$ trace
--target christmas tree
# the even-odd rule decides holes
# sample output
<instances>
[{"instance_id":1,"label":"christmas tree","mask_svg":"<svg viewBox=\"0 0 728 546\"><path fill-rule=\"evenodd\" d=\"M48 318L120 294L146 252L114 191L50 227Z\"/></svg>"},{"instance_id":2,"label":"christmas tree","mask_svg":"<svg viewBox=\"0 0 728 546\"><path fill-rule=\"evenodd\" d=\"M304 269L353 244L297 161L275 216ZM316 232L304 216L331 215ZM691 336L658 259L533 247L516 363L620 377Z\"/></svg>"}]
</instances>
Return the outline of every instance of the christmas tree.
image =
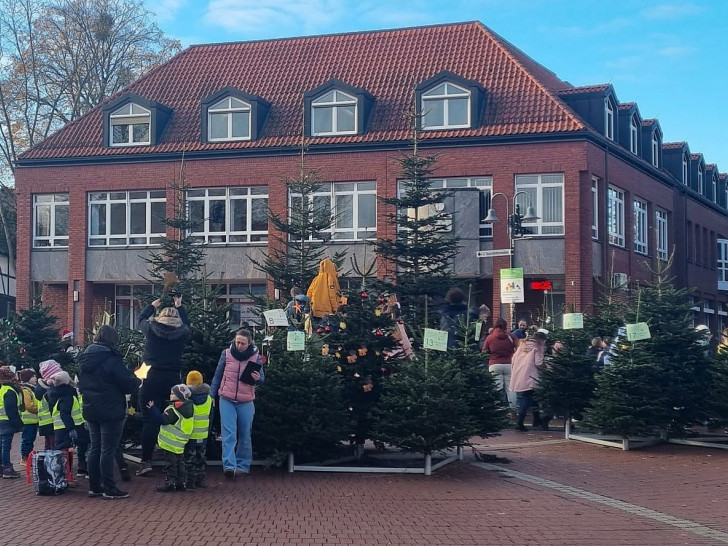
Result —
<instances>
[{"instance_id":1,"label":"christmas tree","mask_svg":"<svg viewBox=\"0 0 728 546\"><path fill-rule=\"evenodd\" d=\"M22 310L5 321L2 331L5 362L19 369L32 367L38 372L38 364L44 360L53 359L57 361L73 376L76 371L73 365L74 361L73 355L62 350L60 331L56 328L57 318L51 314L50 307L35 306L27 309Z\"/></svg>"}]
</instances>

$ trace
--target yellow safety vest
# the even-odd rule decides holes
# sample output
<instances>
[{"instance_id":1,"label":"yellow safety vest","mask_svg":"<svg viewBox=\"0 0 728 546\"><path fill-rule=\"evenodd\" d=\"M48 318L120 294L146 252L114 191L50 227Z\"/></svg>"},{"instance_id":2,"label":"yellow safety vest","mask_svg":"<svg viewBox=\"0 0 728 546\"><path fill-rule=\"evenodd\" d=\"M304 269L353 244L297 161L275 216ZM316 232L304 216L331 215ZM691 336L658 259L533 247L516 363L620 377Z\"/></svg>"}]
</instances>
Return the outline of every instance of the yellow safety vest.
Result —
<instances>
[{"instance_id":1,"label":"yellow safety vest","mask_svg":"<svg viewBox=\"0 0 728 546\"><path fill-rule=\"evenodd\" d=\"M71 417L75 426L81 426L85 422L82 415L81 406L78 395L74 396L71 412ZM54 430L63 430L66 428L61 416L60 411L58 411L58 402L56 402L52 412Z\"/></svg>"},{"instance_id":2,"label":"yellow safety vest","mask_svg":"<svg viewBox=\"0 0 728 546\"><path fill-rule=\"evenodd\" d=\"M22 402L22 394L19 393L9 385L2 385L0 388L0 420L10 421L6 411L5 406L4 398L7 391L11 390L16 393L18 412L22 412L23 407Z\"/></svg>"},{"instance_id":3,"label":"yellow safety vest","mask_svg":"<svg viewBox=\"0 0 728 546\"><path fill-rule=\"evenodd\" d=\"M38 424L39 420L39 416L37 413L33 413L24 408L21 414L21 419L24 424ZM36 397L32 390L28 387L31 396L35 399L36 403L38 402Z\"/></svg>"},{"instance_id":4,"label":"yellow safety vest","mask_svg":"<svg viewBox=\"0 0 728 546\"><path fill-rule=\"evenodd\" d=\"M203 404L194 404L194 417L193 415L194 425L190 439L195 440L207 439L209 428L209 418L212 405L212 399L210 395L207 395L207 399Z\"/></svg>"},{"instance_id":5,"label":"yellow safety vest","mask_svg":"<svg viewBox=\"0 0 728 546\"><path fill-rule=\"evenodd\" d=\"M158 437L158 444L162 449L177 454L182 454L186 444L189 440L194 427L194 417L184 418L172 404L165 411L170 409L176 413L178 418L177 422L172 425L164 425L160 427L160 431Z\"/></svg>"},{"instance_id":6,"label":"yellow safety vest","mask_svg":"<svg viewBox=\"0 0 728 546\"><path fill-rule=\"evenodd\" d=\"M39 426L45 426L53 424L53 418L46 395L43 395L39 401L37 418Z\"/></svg>"}]
</instances>

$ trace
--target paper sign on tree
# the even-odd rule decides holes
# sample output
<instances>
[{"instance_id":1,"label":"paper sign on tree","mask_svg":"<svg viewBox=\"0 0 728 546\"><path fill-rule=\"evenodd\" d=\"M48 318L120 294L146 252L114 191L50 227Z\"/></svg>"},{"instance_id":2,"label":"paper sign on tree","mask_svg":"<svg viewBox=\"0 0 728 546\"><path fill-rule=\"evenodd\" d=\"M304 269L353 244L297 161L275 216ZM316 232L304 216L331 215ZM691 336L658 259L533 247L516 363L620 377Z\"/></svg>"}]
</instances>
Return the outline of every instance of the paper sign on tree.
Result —
<instances>
[{"instance_id":1,"label":"paper sign on tree","mask_svg":"<svg viewBox=\"0 0 728 546\"><path fill-rule=\"evenodd\" d=\"M583 329L583 313L569 313L563 315L563 329Z\"/></svg>"},{"instance_id":2,"label":"paper sign on tree","mask_svg":"<svg viewBox=\"0 0 728 546\"><path fill-rule=\"evenodd\" d=\"M429 328L425 328L424 331L423 347L426 349L431 349L441 351L447 351L448 332Z\"/></svg>"},{"instance_id":3,"label":"paper sign on tree","mask_svg":"<svg viewBox=\"0 0 728 546\"><path fill-rule=\"evenodd\" d=\"M300 331L287 331L287 351L301 351L305 350L305 333Z\"/></svg>"},{"instance_id":4,"label":"paper sign on tree","mask_svg":"<svg viewBox=\"0 0 728 546\"><path fill-rule=\"evenodd\" d=\"M484 322L478 321L475 324L475 332L474 334L475 340L479 340L481 335L483 323Z\"/></svg>"},{"instance_id":5,"label":"paper sign on tree","mask_svg":"<svg viewBox=\"0 0 728 546\"><path fill-rule=\"evenodd\" d=\"M626 335L628 341L633 341L645 339L651 339L651 334L648 325L644 322L640 322L635 324L626 324Z\"/></svg>"},{"instance_id":6,"label":"paper sign on tree","mask_svg":"<svg viewBox=\"0 0 728 546\"><path fill-rule=\"evenodd\" d=\"M266 321L266 325L271 327L280 326L288 326L289 324L288 319L284 310L282 309L273 309L262 312Z\"/></svg>"}]
</instances>

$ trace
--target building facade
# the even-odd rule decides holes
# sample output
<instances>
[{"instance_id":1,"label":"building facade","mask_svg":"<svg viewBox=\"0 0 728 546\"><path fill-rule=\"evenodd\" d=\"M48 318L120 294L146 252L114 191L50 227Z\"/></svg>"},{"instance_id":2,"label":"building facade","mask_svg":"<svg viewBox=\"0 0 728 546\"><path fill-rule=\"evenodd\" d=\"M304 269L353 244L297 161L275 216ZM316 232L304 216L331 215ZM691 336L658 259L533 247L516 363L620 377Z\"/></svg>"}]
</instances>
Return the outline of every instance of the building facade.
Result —
<instances>
[{"instance_id":1,"label":"building facade","mask_svg":"<svg viewBox=\"0 0 728 546\"><path fill-rule=\"evenodd\" d=\"M249 320L248 294L266 292L266 282L249 258L261 258L270 243L267 211L284 216L291 204L282 180L297 176L303 139L306 143L306 168L317 170L323 182L318 198L338 214L330 234L329 248L364 256L367 240L394 236L387 209L376 196L396 196L401 175L395 158L411 148L413 106L419 113L419 145L423 153L438 155L432 187L455 190L444 206L451 215L450 234L460 237L460 252L452 265L455 276L474 285L477 303L485 303L501 315L499 270L511 266L525 269L525 302L516 306L516 315L535 319L567 307L586 312L607 286L629 291L674 253L673 273L678 286L695 287L695 320L715 330L725 325L728 296L728 223L726 175L683 142L665 143L657 119L643 118L636 103L620 103L611 84L574 88L479 22L393 30L190 47L22 155L17 164L16 185L18 202L17 301L22 309L41 297L74 332L84 332L103 311L115 313L119 323L134 326L140 294L153 290L144 281L147 256L165 234L160 218L173 212L174 188L184 162L190 214L201 226L191 235L206 245L208 272L223 281L225 296L234 302L232 322ZM521 213L531 206L539 219L523 223L525 237L511 238L506 220L518 204ZM478 258L477 251L512 248L513 255ZM483 222L492 207L502 221Z\"/></svg>"}]
</instances>

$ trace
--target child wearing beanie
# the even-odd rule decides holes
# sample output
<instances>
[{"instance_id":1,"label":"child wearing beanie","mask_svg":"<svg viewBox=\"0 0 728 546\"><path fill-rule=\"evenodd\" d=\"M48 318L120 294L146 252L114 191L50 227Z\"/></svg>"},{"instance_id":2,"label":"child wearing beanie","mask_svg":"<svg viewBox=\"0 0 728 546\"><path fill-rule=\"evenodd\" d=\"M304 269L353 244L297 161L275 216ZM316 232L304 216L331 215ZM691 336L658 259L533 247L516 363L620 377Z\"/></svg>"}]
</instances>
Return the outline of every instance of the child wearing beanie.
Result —
<instances>
[{"instance_id":1,"label":"child wearing beanie","mask_svg":"<svg viewBox=\"0 0 728 546\"><path fill-rule=\"evenodd\" d=\"M185 447L190 438L194 427L194 405L190 399L191 391L184 383L172 387L170 395L170 403L163 413L155 406L153 401L149 401L146 406L153 420L161 425L158 437L158 445L164 451L165 459L165 482L157 487L157 491L162 492L186 491L187 475L184 456Z\"/></svg>"},{"instance_id":2,"label":"child wearing beanie","mask_svg":"<svg viewBox=\"0 0 728 546\"><path fill-rule=\"evenodd\" d=\"M88 477L86 456L90 440L82 412L82 401L75 384L71 379L68 372L62 370L53 374L44 382L52 387L47 395L53 421L55 449L66 450L74 446L77 448L78 459L77 476L82 477Z\"/></svg>"},{"instance_id":3,"label":"child wearing beanie","mask_svg":"<svg viewBox=\"0 0 728 546\"><path fill-rule=\"evenodd\" d=\"M22 430L21 412L22 408L22 396L16 375L9 366L1 365L0 369L0 465L2 469L2 479L18 478L20 474L14 469L10 457L11 448L14 434Z\"/></svg>"},{"instance_id":4,"label":"child wearing beanie","mask_svg":"<svg viewBox=\"0 0 728 546\"><path fill-rule=\"evenodd\" d=\"M31 368L27 368L18 371L17 373L22 391L24 408L21 414L21 419L23 423L23 428L21 436L21 444L20 448L22 461L25 463L29 455L32 450L37 436L38 426L38 401L34 393L37 383L36 372Z\"/></svg>"},{"instance_id":5,"label":"child wearing beanie","mask_svg":"<svg viewBox=\"0 0 728 546\"><path fill-rule=\"evenodd\" d=\"M48 399L53 396L52 392L54 388L49 382L51 377L56 373L61 372L61 365L53 359L44 361L39 364L40 377L35 388L35 395L38 402L38 434L44 438L44 450L55 450L55 437L52 414L52 407Z\"/></svg>"},{"instance_id":6,"label":"child wearing beanie","mask_svg":"<svg viewBox=\"0 0 728 546\"><path fill-rule=\"evenodd\" d=\"M190 399L194 406L194 425L193 430L184 452L187 475L187 489L206 488L205 477L207 463L206 458L206 451L212 405L212 398L210 394L210 385L205 383L202 375L199 371L193 370L187 374L186 383L191 393Z\"/></svg>"}]
</instances>

